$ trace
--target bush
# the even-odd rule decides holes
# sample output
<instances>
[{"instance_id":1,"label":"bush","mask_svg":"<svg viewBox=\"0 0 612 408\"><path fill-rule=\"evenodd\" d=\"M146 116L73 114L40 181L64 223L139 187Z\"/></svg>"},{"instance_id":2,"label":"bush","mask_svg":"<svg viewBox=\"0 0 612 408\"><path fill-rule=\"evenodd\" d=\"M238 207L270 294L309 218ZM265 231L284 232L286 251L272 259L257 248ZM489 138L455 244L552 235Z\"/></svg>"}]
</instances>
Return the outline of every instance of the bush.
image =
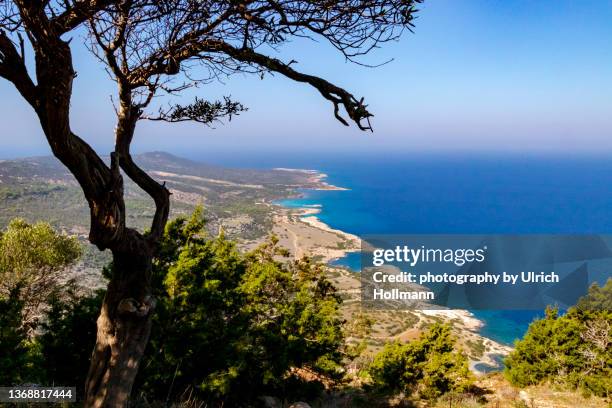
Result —
<instances>
[{"instance_id":1,"label":"bush","mask_svg":"<svg viewBox=\"0 0 612 408\"><path fill-rule=\"evenodd\" d=\"M145 354L135 389L150 399L161 401L177 400L186 395L215 405L248 401L265 393L288 393L299 388L299 378L288 375L291 368L304 368L327 376L340 374L341 348L344 342L339 315L340 298L320 267L306 259L294 262L281 261L287 252L277 246L275 237L246 255L239 252L234 243L221 236L207 240L200 210L189 219L181 218L169 223L162 241L160 256L154 265L152 284L158 301L150 343ZM55 278L36 297L37 319L25 319L25 310L32 297L20 289L25 285L31 293L40 273L50 273L56 277L61 269L75 260L79 253L76 241L57 235L44 224L32 226L17 220L1 236L0 275L15 278L17 273L29 279L15 280L14 289L0 291L0 384L15 384L29 382L63 385L84 384L96 335L96 319L104 295L103 291L90 295L79 294L71 283L59 285ZM19 258L6 251L18 252L25 255Z\"/></svg>"},{"instance_id":2,"label":"bush","mask_svg":"<svg viewBox=\"0 0 612 408\"><path fill-rule=\"evenodd\" d=\"M31 356L26 327L22 326L22 312L24 303L20 298L20 287L12 289L8 296L0 295L0 384L4 386L9 385L20 384L30 379L31 369Z\"/></svg>"},{"instance_id":3,"label":"bush","mask_svg":"<svg viewBox=\"0 0 612 408\"><path fill-rule=\"evenodd\" d=\"M533 322L522 340L516 342L515 349L505 360L505 375L512 384L523 387L549 381L575 388L580 387L585 393L608 397L612 386L612 313L607 307L612 297L612 278L602 289L597 285L590 287L589 294L579 301L577 307L570 308L565 315L560 316L556 309L548 308L545 317Z\"/></svg>"},{"instance_id":4,"label":"bush","mask_svg":"<svg viewBox=\"0 0 612 408\"><path fill-rule=\"evenodd\" d=\"M5 385L32 382L45 382L45 372L41 367L44 360L35 335L40 327L39 323L44 317L49 297L65 289L61 276L66 267L74 263L80 255L80 246L77 240L57 233L46 223L29 224L23 220L17 219L12 221L4 231L0 231L0 384Z\"/></svg>"},{"instance_id":5,"label":"bush","mask_svg":"<svg viewBox=\"0 0 612 408\"><path fill-rule=\"evenodd\" d=\"M369 371L375 385L385 390L410 394L416 392L423 398L435 399L449 392L464 392L470 387L472 380L468 367L467 358L462 354L454 350L455 341L451 334L450 326L435 323L418 340L407 343L394 342L386 344L382 351L376 355L370 367Z\"/></svg>"},{"instance_id":6,"label":"bush","mask_svg":"<svg viewBox=\"0 0 612 408\"><path fill-rule=\"evenodd\" d=\"M72 385L82 386L88 372L89 362L96 339L96 321L102 303L104 292L100 291L90 296L78 296L73 290L69 290L65 293L55 295L49 299L50 306L45 320L40 327L43 333L37 339L42 357L41 367L46 371L47 383L67 386Z\"/></svg>"},{"instance_id":7,"label":"bush","mask_svg":"<svg viewBox=\"0 0 612 408\"><path fill-rule=\"evenodd\" d=\"M24 309L33 308L46 301L46 296L59 287L62 275L67 266L74 264L81 254L81 247L76 239L56 233L50 225L46 223L29 224L21 219L14 219L4 231L0 232L0 293L5 295L17 286L21 286L21 296L27 298Z\"/></svg>"},{"instance_id":8,"label":"bush","mask_svg":"<svg viewBox=\"0 0 612 408\"><path fill-rule=\"evenodd\" d=\"M285 381L289 368L304 367L330 375L338 372L343 339L338 309L341 302L330 282L324 277L322 269L306 260L288 263L279 261L286 252L278 247L275 237L247 255L242 255L233 244L222 236L212 239L206 239L201 214L197 212L189 219L179 218L168 225L162 246L161 255L154 268L158 302L150 344L141 366L137 387L142 394L157 399L173 399L189 390L200 399L216 404L246 401L263 393L286 392L290 384Z\"/></svg>"}]
</instances>

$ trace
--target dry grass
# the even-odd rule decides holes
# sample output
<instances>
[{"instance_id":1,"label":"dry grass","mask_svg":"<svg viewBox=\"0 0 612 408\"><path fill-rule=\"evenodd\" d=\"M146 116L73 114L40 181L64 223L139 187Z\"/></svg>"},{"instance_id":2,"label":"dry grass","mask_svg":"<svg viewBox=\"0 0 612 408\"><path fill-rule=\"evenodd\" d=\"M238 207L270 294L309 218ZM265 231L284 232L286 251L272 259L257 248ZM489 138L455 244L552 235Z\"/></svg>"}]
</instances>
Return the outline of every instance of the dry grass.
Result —
<instances>
[{"instance_id":1,"label":"dry grass","mask_svg":"<svg viewBox=\"0 0 612 408\"><path fill-rule=\"evenodd\" d=\"M551 385L543 385L533 386L521 389L512 386L500 373L483 376L478 382L478 386L485 388L493 392L486 396L487 403L483 405L487 407L504 408L607 408L612 407L611 403L602 398L592 397L585 397L578 391L565 390ZM453 405L453 407L465 407L462 405ZM466 405L465 408L470 407L473 405Z\"/></svg>"}]
</instances>

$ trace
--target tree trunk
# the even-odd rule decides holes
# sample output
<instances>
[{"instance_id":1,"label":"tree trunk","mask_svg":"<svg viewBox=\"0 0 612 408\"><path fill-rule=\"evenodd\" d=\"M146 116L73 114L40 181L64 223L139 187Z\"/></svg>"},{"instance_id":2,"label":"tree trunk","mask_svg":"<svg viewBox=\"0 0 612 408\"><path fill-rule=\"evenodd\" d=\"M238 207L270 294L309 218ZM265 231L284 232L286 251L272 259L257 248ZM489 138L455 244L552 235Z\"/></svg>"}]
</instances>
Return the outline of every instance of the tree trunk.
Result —
<instances>
[{"instance_id":1,"label":"tree trunk","mask_svg":"<svg viewBox=\"0 0 612 408\"><path fill-rule=\"evenodd\" d=\"M70 124L70 107L73 81L76 76L69 42L62 39L62 26L51 21L46 13L48 3L33 1L15 1L35 54L36 85L29 75L23 54L0 28L0 77L10 80L36 113L53 154L67 167L77 180L89 205L91 219L89 240L101 250L111 249L113 256L113 272L97 323L97 338L85 387L85 406L90 407L123 407L127 405L134 380L150 334L152 312L154 308L151 287L152 263L156 248L163 233L169 214L169 191L150 176L133 161L130 152L135 127L145 105L133 103L132 97L135 87L123 79L119 81L120 106L116 131L115 149L111 154L111 162L109 167L88 143L72 132ZM153 199L156 209L149 232L145 236L127 227L122 171ZM71 12L71 18L83 19L88 6L80 12Z\"/></svg>"},{"instance_id":2,"label":"tree trunk","mask_svg":"<svg viewBox=\"0 0 612 408\"><path fill-rule=\"evenodd\" d=\"M85 399L85 407L125 407L128 403L133 385L150 333L152 322L152 314L155 304L151 290L151 277L153 253L146 239L133 230L127 230L126 243L118 250L113 250L113 272L97 323L97 341L91 357L91 364L86 382Z\"/></svg>"}]
</instances>

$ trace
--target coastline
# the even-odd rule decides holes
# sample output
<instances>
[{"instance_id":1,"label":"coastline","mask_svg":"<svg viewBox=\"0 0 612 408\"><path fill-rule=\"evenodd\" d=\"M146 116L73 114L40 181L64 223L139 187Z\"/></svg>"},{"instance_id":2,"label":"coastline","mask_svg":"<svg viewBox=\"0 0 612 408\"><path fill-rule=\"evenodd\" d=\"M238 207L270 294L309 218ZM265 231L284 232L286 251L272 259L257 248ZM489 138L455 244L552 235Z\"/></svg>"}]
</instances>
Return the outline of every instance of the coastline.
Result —
<instances>
[{"instance_id":1,"label":"coastline","mask_svg":"<svg viewBox=\"0 0 612 408\"><path fill-rule=\"evenodd\" d=\"M341 187L330 184L324 180L328 178L328 175L317 170L311 169L306 169L288 168L278 167L271 170L289 172L300 173L308 175L308 182L313 184L313 187L306 187L307 189L318 190L343 191L350 190L347 188Z\"/></svg>"},{"instance_id":2,"label":"coastline","mask_svg":"<svg viewBox=\"0 0 612 408\"><path fill-rule=\"evenodd\" d=\"M300 258L304 256L309 256L320 262L325 263L344 257L347 253L359 251L361 247L361 241L359 237L349 233L329 227L316 216L321 210L313 207L295 208L287 208L275 203L273 211L273 233L279 238L281 246L288 248L294 258Z\"/></svg>"},{"instance_id":3,"label":"coastline","mask_svg":"<svg viewBox=\"0 0 612 408\"><path fill-rule=\"evenodd\" d=\"M356 313L361 313L359 304L360 294L360 281L357 274L347 268L329 265L332 261L345 257L348 253L361 251L361 239L356 235L334 228L320 220L317 216L323 210L320 204L289 207L274 202L273 207L273 232L279 237L281 245L289 249L294 258L309 256L317 261L327 264L331 272L331 278L345 299L343 314L349 319ZM466 310L410 310L405 315L416 321L409 327L403 327L401 313L397 323L403 330L397 333L393 330L380 328L376 328L378 332L372 339L382 344L387 341L398 340L410 340L418 337L422 328L436 321L443 321L451 324L458 339L458 344L465 350L469 360L469 367L475 374L480 375L490 371L500 370L499 358L509 353L512 348L481 335L480 330L485 323ZM315 170L281 168L276 170L301 172L309 174L309 185L299 187L305 190L329 190L342 191L347 189L330 184L326 181L327 175ZM377 311L376 319L384 322L389 320L389 316L384 316L384 311ZM303 193L290 198L304 198Z\"/></svg>"}]
</instances>

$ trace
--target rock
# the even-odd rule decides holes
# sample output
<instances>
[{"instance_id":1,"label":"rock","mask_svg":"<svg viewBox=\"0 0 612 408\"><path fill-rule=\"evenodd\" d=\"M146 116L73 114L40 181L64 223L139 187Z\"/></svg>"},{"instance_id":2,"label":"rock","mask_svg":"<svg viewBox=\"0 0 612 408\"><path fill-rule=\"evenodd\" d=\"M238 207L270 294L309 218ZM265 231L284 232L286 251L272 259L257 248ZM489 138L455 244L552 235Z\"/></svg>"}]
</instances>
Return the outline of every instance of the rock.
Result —
<instances>
[{"instance_id":1,"label":"rock","mask_svg":"<svg viewBox=\"0 0 612 408\"><path fill-rule=\"evenodd\" d=\"M277 398L270 396L263 396L258 398L262 401L264 407L267 408L279 408L283 407L281 401Z\"/></svg>"},{"instance_id":2,"label":"rock","mask_svg":"<svg viewBox=\"0 0 612 408\"><path fill-rule=\"evenodd\" d=\"M521 390L519 393L519 399L527 403L530 403L531 401L531 400L528 393L524 390Z\"/></svg>"}]
</instances>

